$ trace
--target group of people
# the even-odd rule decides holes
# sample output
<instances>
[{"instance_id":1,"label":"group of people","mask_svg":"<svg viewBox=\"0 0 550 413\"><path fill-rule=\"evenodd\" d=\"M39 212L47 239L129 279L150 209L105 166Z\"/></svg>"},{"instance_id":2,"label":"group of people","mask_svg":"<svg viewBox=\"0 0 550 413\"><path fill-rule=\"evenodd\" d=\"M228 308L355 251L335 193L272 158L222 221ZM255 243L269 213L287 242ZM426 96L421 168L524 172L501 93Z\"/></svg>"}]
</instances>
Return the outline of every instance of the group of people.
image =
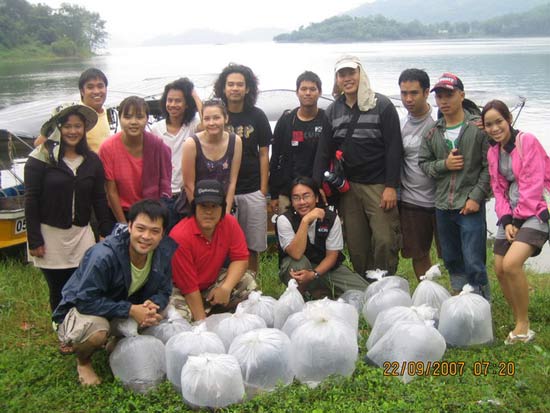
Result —
<instances>
[{"instance_id":1,"label":"group of people","mask_svg":"<svg viewBox=\"0 0 550 413\"><path fill-rule=\"evenodd\" d=\"M233 308L257 287L258 255L267 248L267 194L275 211L281 281L296 280L302 293L314 297L368 287L365 271L379 269L395 274L399 255L411 259L418 278L431 266L430 250L434 241L449 273L453 290L458 293L467 282L483 297L491 299L485 261L486 245L485 203L493 190L499 224L495 245L495 271L517 323L506 339L506 344L531 341L535 334L529 327L527 282L522 266L528 257L538 254L548 237L548 209L545 196L550 187L550 162L543 148L533 135L513 130L511 113L502 101L490 101L481 112L465 98L463 82L454 74L445 72L431 89L428 73L418 69L403 70L398 80L406 115L401 119L388 97L374 91L359 58L345 55L335 63L333 101L325 111L317 106L323 89L319 76L307 70L296 79L297 108L284 111L272 133L266 114L256 106L258 80L250 68L232 63L223 69L214 86L215 99L202 102L189 79L183 78L167 84L160 102L165 118L148 129L149 109L144 99L132 95L122 101L118 109L122 131L111 136L104 106L108 83L105 74L96 68L84 71L79 80L81 103L59 106L44 126L25 167L27 228L29 255L48 281L53 319L63 353L76 353L80 382L91 385L101 382L91 366L91 354L107 342L112 319L132 317L141 328L160 323L169 302L188 320L201 321L211 313ZM354 271L343 265L345 240ZM429 92L434 92L438 111L428 103Z\"/></svg>"}]
</instances>

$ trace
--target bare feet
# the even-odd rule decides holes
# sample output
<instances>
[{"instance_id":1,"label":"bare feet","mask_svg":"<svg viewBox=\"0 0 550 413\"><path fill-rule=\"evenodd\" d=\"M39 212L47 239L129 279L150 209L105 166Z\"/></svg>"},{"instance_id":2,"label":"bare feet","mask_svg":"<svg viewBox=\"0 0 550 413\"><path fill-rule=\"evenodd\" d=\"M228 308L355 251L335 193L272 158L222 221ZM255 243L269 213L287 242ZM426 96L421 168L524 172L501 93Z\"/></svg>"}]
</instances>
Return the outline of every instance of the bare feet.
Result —
<instances>
[{"instance_id":1,"label":"bare feet","mask_svg":"<svg viewBox=\"0 0 550 413\"><path fill-rule=\"evenodd\" d=\"M77 369L80 383L84 386L93 386L101 384L101 381L93 369L91 361L84 363L77 360Z\"/></svg>"}]
</instances>

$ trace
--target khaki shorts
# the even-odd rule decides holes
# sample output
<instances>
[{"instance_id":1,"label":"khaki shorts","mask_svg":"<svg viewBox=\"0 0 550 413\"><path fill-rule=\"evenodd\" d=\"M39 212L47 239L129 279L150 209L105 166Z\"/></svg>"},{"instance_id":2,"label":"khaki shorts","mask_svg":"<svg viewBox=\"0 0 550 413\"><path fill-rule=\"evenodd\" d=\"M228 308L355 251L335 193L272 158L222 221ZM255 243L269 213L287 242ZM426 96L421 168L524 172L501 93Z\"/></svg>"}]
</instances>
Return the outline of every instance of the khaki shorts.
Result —
<instances>
[{"instance_id":1,"label":"khaki shorts","mask_svg":"<svg viewBox=\"0 0 550 413\"><path fill-rule=\"evenodd\" d=\"M545 243L548 239L548 233L531 228L527 228L522 226L516 235L515 240L525 243L536 248L532 255L533 257L539 255ZM502 226L499 226L493 249L495 255L505 256L511 244L507 239L500 238L505 234L503 229L501 230Z\"/></svg>"},{"instance_id":2,"label":"khaki shorts","mask_svg":"<svg viewBox=\"0 0 550 413\"><path fill-rule=\"evenodd\" d=\"M232 291L230 296L230 300L225 311L234 310L238 303L248 298L249 293L258 289L255 279L254 272L247 270L244 274L239 282ZM174 306L180 315L181 315L188 321L192 323L193 319L191 311L185 299L180 290L176 287L174 287L170 299L170 304ZM206 301L206 298L211 291L218 286L225 280L227 273L227 269L223 268L214 284L213 284L207 289L200 292L203 299L203 305L207 316L212 310L210 303Z\"/></svg>"},{"instance_id":3,"label":"khaki shorts","mask_svg":"<svg viewBox=\"0 0 550 413\"><path fill-rule=\"evenodd\" d=\"M432 242L435 239L436 246L439 258L441 256L435 218L435 208L427 208L400 201L399 204L399 210L402 238L402 256L405 258L419 259L426 256L430 253Z\"/></svg>"},{"instance_id":4,"label":"khaki shorts","mask_svg":"<svg viewBox=\"0 0 550 413\"><path fill-rule=\"evenodd\" d=\"M248 249L255 252L261 252L267 249L267 203L266 198L259 189L258 191L252 193L246 194L235 195L234 201L237 207L235 215L245 235Z\"/></svg>"},{"instance_id":5,"label":"khaki shorts","mask_svg":"<svg viewBox=\"0 0 550 413\"><path fill-rule=\"evenodd\" d=\"M78 312L78 310L74 306L66 315L63 322L58 326L58 337L61 342L68 344L80 344L88 340L94 333L101 331L106 331L109 335L110 327L110 323L106 318L90 315L84 315Z\"/></svg>"}]
</instances>

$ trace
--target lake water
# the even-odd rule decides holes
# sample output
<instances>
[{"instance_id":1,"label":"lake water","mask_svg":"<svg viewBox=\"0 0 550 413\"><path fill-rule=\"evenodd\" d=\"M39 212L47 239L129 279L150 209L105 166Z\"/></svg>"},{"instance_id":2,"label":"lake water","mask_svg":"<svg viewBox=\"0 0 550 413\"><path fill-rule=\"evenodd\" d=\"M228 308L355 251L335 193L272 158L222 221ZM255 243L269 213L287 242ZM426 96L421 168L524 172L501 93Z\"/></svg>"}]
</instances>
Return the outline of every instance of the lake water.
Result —
<instances>
[{"instance_id":1,"label":"lake water","mask_svg":"<svg viewBox=\"0 0 550 413\"><path fill-rule=\"evenodd\" d=\"M121 95L138 93L149 94L161 93L164 84L180 76L188 76L201 89L204 97L210 93L212 83L223 67L230 62L242 63L251 67L259 78L261 89L294 88L297 75L306 69L316 72L322 78L325 93L331 93L334 61L343 54L353 54L360 57L367 72L374 90L395 97L399 95L397 80L402 69L412 67L423 68L429 73L433 84L442 72L451 71L460 76L464 83L467 96L480 104L496 97L513 103L518 95L528 99L515 127L534 133L550 153L550 38L530 38L525 39L493 39L438 41L410 41L342 44L298 44L252 43L216 45L192 45L110 49L103 55L80 61L64 61L8 64L0 63L0 108L6 108L16 104L44 99L67 100L67 96L78 97L77 88L78 77L83 70L92 66L102 69L108 75L111 94ZM540 258L531 261L531 265L538 270L550 271L550 248L546 247ZM488 208L488 230L495 232L495 220L492 203ZM1 147L0 158L5 160L6 148ZM0 123L6 123L5 116L0 109Z\"/></svg>"}]
</instances>

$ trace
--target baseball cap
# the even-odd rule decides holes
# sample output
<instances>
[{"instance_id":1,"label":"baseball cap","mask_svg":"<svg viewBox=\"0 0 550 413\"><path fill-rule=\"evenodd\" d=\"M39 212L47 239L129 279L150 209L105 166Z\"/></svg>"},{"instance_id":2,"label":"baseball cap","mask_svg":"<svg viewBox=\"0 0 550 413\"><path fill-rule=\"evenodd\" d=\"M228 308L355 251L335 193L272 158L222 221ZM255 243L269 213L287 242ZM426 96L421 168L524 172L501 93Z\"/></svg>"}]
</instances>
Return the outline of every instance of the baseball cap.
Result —
<instances>
[{"instance_id":1,"label":"baseball cap","mask_svg":"<svg viewBox=\"0 0 550 413\"><path fill-rule=\"evenodd\" d=\"M351 55L344 55L337 60L335 66L335 73L344 68L350 68L354 69L358 68L361 64L361 62L359 58L355 56Z\"/></svg>"},{"instance_id":2,"label":"baseball cap","mask_svg":"<svg viewBox=\"0 0 550 413\"><path fill-rule=\"evenodd\" d=\"M457 90L464 91L464 86L461 80L456 75L452 73L447 72L442 74L438 81L431 90L432 92L438 89Z\"/></svg>"},{"instance_id":3,"label":"baseball cap","mask_svg":"<svg viewBox=\"0 0 550 413\"><path fill-rule=\"evenodd\" d=\"M222 205L225 199L225 195L223 187L221 183L215 180L201 180L196 184L194 192L194 200L195 204L200 204L210 202L220 205Z\"/></svg>"}]
</instances>

